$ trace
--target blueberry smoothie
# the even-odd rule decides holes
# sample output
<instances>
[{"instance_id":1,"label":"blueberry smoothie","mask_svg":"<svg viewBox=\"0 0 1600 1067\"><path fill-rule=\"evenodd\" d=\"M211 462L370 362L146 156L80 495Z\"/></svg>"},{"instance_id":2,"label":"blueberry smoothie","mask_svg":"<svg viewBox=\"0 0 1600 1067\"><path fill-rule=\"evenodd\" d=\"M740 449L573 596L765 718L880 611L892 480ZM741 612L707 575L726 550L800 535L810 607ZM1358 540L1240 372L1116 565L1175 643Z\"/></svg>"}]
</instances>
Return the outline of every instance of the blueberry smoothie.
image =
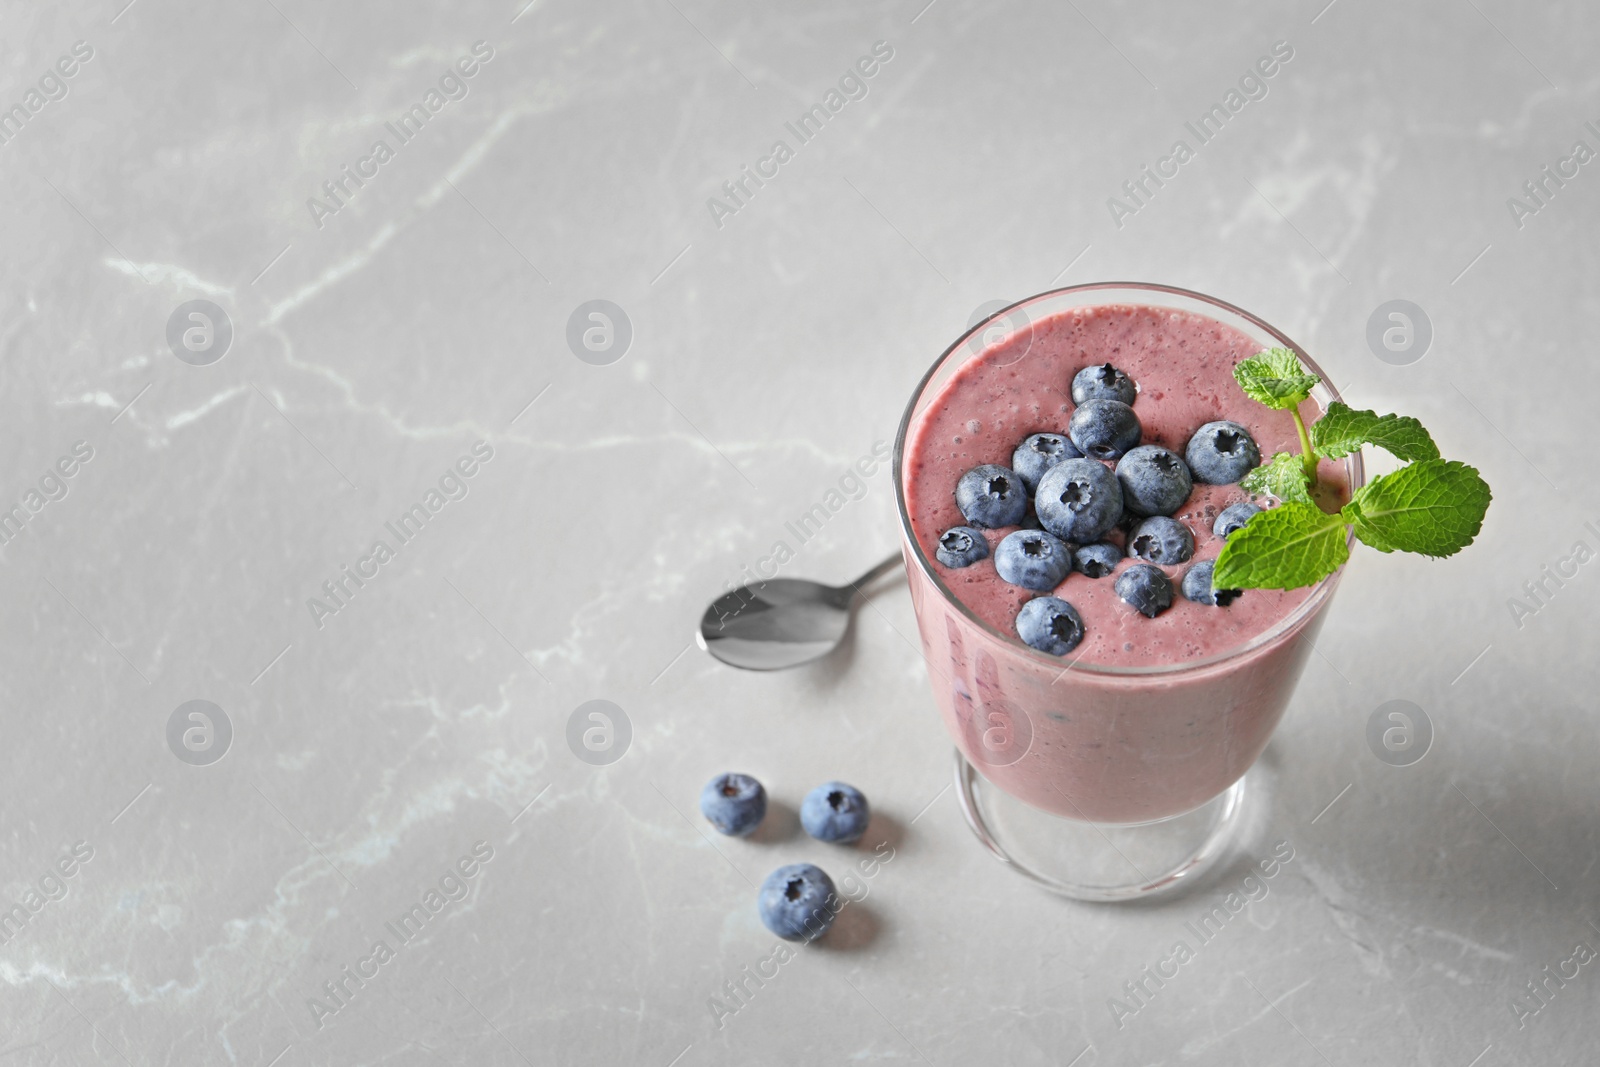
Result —
<instances>
[{"instance_id":1,"label":"blueberry smoothie","mask_svg":"<svg viewBox=\"0 0 1600 1067\"><path fill-rule=\"evenodd\" d=\"M1057 310L967 359L919 397L904 429L900 480L907 533L922 553L906 552L919 625L940 711L969 761L996 785L1046 812L1103 822L1140 822L1189 811L1231 786L1259 756L1288 703L1335 579L1293 590L1213 589L1210 570L1227 537L1273 500L1246 494L1238 481L1273 453L1298 450L1293 420L1247 399L1233 379L1233 367L1264 348L1262 341L1194 309L1113 303ZM1349 496L1351 476L1343 462L1323 461L1315 492L1331 508ZM1315 418L1316 401L1307 400L1301 414Z\"/></svg>"}]
</instances>

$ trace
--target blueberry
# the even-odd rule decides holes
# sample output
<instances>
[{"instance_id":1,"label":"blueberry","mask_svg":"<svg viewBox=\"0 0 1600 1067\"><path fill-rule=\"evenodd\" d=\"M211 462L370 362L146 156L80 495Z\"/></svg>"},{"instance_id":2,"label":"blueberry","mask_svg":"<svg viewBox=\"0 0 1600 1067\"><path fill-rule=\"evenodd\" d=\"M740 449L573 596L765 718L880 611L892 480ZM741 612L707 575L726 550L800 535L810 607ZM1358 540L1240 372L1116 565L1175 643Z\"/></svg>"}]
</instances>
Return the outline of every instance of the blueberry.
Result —
<instances>
[{"instance_id":1,"label":"blueberry","mask_svg":"<svg viewBox=\"0 0 1600 1067\"><path fill-rule=\"evenodd\" d=\"M1142 445L1132 449L1117 462L1116 473L1121 485L1126 509L1136 515L1170 515L1179 509L1187 499L1192 488L1191 474L1183 460L1170 450L1155 445Z\"/></svg>"},{"instance_id":2,"label":"blueberry","mask_svg":"<svg viewBox=\"0 0 1600 1067\"><path fill-rule=\"evenodd\" d=\"M1113 400L1129 405L1133 404L1138 394L1135 383L1110 363L1099 366L1089 366L1078 371L1071 382L1071 395L1075 404L1082 404L1091 400Z\"/></svg>"},{"instance_id":3,"label":"blueberry","mask_svg":"<svg viewBox=\"0 0 1600 1067\"><path fill-rule=\"evenodd\" d=\"M994 528L1015 525L1022 519L1028 502L1026 489L1016 474L1010 469L994 464L983 464L968 471L959 479L955 492L955 500L960 511L970 525L979 529Z\"/></svg>"},{"instance_id":4,"label":"blueberry","mask_svg":"<svg viewBox=\"0 0 1600 1067\"><path fill-rule=\"evenodd\" d=\"M1140 422L1130 406L1120 401L1091 399L1079 405L1070 417L1068 432L1073 444L1087 457L1110 460L1117 459L1140 442L1142 431Z\"/></svg>"},{"instance_id":5,"label":"blueberry","mask_svg":"<svg viewBox=\"0 0 1600 1067\"><path fill-rule=\"evenodd\" d=\"M1012 458L1012 468L1023 481L1030 493L1036 489L1038 481L1049 468L1064 459L1078 458L1083 455L1066 435L1053 433L1036 433L1024 439L1017 447Z\"/></svg>"},{"instance_id":6,"label":"blueberry","mask_svg":"<svg viewBox=\"0 0 1600 1067\"><path fill-rule=\"evenodd\" d=\"M957 526L948 530L939 537L935 555L939 562L945 566L954 569L964 568L989 556L988 544L981 532L970 527Z\"/></svg>"},{"instance_id":7,"label":"blueberry","mask_svg":"<svg viewBox=\"0 0 1600 1067\"><path fill-rule=\"evenodd\" d=\"M1091 459L1072 459L1062 461L1049 469L1041 479L1035 497L1035 508L1043 528L1065 542L1080 544L1097 541L1118 522L1123 512L1124 503L1121 487L1114 473L1102 464Z\"/></svg>"},{"instance_id":8,"label":"blueberry","mask_svg":"<svg viewBox=\"0 0 1600 1067\"><path fill-rule=\"evenodd\" d=\"M1195 563L1184 573L1180 586L1182 595L1192 602L1205 605L1225 607L1243 593L1240 589L1216 590L1213 585L1214 559Z\"/></svg>"},{"instance_id":9,"label":"blueberry","mask_svg":"<svg viewBox=\"0 0 1600 1067\"><path fill-rule=\"evenodd\" d=\"M1053 596L1040 596L1027 601L1018 613L1015 624L1019 637L1032 648L1061 657L1072 651L1083 639L1084 625L1078 612L1069 602Z\"/></svg>"},{"instance_id":10,"label":"blueberry","mask_svg":"<svg viewBox=\"0 0 1600 1067\"><path fill-rule=\"evenodd\" d=\"M1110 574L1123 557L1123 551L1116 545L1107 541L1081 546L1074 554L1076 569L1090 579L1098 579Z\"/></svg>"},{"instance_id":11,"label":"blueberry","mask_svg":"<svg viewBox=\"0 0 1600 1067\"><path fill-rule=\"evenodd\" d=\"M803 799L800 810L800 820L807 833L816 839L829 842L848 843L858 840L866 831L871 815L866 797L856 787L837 781L831 781L815 787Z\"/></svg>"},{"instance_id":12,"label":"blueberry","mask_svg":"<svg viewBox=\"0 0 1600 1067\"><path fill-rule=\"evenodd\" d=\"M1146 617L1153 618L1172 605L1173 593L1171 581L1159 568L1148 564L1139 564L1126 569L1116 580L1114 588L1119 597Z\"/></svg>"},{"instance_id":13,"label":"blueberry","mask_svg":"<svg viewBox=\"0 0 1600 1067\"><path fill-rule=\"evenodd\" d=\"M1230 421L1214 421L1204 425L1191 437L1186 448L1185 455L1195 480L1211 484L1228 484L1238 482L1251 470L1260 464L1261 459L1258 447L1245 427Z\"/></svg>"},{"instance_id":14,"label":"blueberry","mask_svg":"<svg viewBox=\"0 0 1600 1067\"><path fill-rule=\"evenodd\" d=\"M811 864L800 863L781 866L766 877L758 893L758 910L763 923L771 932L784 939L810 941L822 936L831 926L842 903L831 879L823 870Z\"/></svg>"},{"instance_id":15,"label":"blueberry","mask_svg":"<svg viewBox=\"0 0 1600 1067\"><path fill-rule=\"evenodd\" d=\"M1193 535L1185 524L1166 516L1153 516L1140 521L1130 532L1128 542L1128 555L1148 562L1171 565L1187 561L1194 554L1195 544Z\"/></svg>"},{"instance_id":16,"label":"blueberry","mask_svg":"<svg viewBox=\"0 0 1600 1067\"><path fill-rule=\"evenodd\" d=\"M1216 519L1213 526L1213 533L1225 541L1233 533L1240 529L1255 515L1263 509L1247 501L1243 501L1227 506Z\"/></svg>"},{"instance_id":17,"label":"blueberry","mask_svg":"<svg viewBox=\"0 0 1600 1067\"><path fill-rule=\"evenodd\" d=\"M721 833L734 836L746 836L753 832L764 818L767 802L765 790L759 781L748 775L737 773L725 773L715 777L704 786L700 795L700 809L705 818Z\"/></svg>"},{"instance_id":18,"label":"blueberry","mask_svg":"<svg viewBox=\"0 0 1600 1067\"><path fill-rule=\"evenodd\" d=\"M1045 531L1019 530L1006 535L995 549L995 568L1001 579L1011 584L1042 592L1054 589L1065 579L1072 569L1072 547Z\"/></svg>"}]
</instances>

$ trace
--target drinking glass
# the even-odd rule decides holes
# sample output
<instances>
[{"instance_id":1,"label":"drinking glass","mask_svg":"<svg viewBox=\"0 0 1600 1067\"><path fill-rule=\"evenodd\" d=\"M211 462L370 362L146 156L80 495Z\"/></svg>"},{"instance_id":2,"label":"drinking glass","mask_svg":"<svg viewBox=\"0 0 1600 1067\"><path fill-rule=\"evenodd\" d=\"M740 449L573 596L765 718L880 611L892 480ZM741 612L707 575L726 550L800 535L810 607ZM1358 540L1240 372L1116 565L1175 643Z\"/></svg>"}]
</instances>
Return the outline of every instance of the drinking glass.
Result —
<instances>
[{"instance_id":1,"label":"drinking glass","mask_svg":"<svg viewBox=\"0 0 1600 1067\"><path fill-rule=\"evenodd\" d=\"M908 513L905 454L909 432L925 408L962 364L1061 312L1105 305L1140 305L1199 313L1237 330L1260 346L1291 348L1312 373L1323 374L1301 347L1263 320L1215 298L1165 285L1121 282L1073 286L1042 293L994 313L961 336L935 361L912 395L896 435L892 466L912 600L937 707L956 745L956 786L969 827L993 854L1035 882L1072 898L1101 901L1138 899L1189 884L1226 852L1244 806L1245 774L1260 756L1287 707L1337 585L1339 571L1321 581L1298 606L1264 633L1184 663L1135 666L1079 662L1036 650L983 621L952 593L918 543ZM1364 482L1359 451L1343 462L1351 492ZM1324 409L1339 396L1325 379L1311 396Z\"/></svg>"}]
</instances>

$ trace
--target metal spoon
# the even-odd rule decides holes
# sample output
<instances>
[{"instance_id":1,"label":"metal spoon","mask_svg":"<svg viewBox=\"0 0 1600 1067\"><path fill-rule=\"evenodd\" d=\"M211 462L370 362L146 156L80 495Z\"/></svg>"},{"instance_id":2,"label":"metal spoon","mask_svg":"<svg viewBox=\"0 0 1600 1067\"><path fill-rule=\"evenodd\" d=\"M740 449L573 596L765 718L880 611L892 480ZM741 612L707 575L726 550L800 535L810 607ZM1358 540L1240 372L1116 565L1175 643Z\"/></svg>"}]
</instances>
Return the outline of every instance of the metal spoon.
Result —
<instances>
[{"instance_id":1,"label":"metal spoon","mask_svg":"<svg viewBox=\"0 0 1600 1067\"><path fill-rule=\"evenodd\" d=\"M777 578L739 588L712 601L703 616L695 638L702 649L729 665L750 670L777 670L801 665L826 655L840 643L849 625L853 600L860 588L902 564L903 557L897 552L845 587L829 587L813 581Z\"/></svg>"}]
</instances>

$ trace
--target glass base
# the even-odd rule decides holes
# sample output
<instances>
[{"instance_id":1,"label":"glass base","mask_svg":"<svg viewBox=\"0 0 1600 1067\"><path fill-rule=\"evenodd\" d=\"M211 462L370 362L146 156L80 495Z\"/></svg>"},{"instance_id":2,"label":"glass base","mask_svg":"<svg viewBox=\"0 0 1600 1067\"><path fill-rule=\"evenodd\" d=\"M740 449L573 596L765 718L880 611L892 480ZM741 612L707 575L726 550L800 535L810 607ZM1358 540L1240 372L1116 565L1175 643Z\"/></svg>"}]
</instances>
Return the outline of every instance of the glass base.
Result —
<instances>
[{"instance_id":1,"label":"glass base","mask_svg":"<svg viewBox=\"0 0 1600 1067\"><path fill-rule=\"evenodd\" d=\"M956 787L968 826L998 859L1045 888L1073 899L1098 902L1138 900L1189 887L1227 851L1239 824L1246 784L1243 778L1212 800L1187 813L1139 824L1093 823L1050 814L1014 798L989 782L956 750Z\"/></svg>"}]
</instances>

